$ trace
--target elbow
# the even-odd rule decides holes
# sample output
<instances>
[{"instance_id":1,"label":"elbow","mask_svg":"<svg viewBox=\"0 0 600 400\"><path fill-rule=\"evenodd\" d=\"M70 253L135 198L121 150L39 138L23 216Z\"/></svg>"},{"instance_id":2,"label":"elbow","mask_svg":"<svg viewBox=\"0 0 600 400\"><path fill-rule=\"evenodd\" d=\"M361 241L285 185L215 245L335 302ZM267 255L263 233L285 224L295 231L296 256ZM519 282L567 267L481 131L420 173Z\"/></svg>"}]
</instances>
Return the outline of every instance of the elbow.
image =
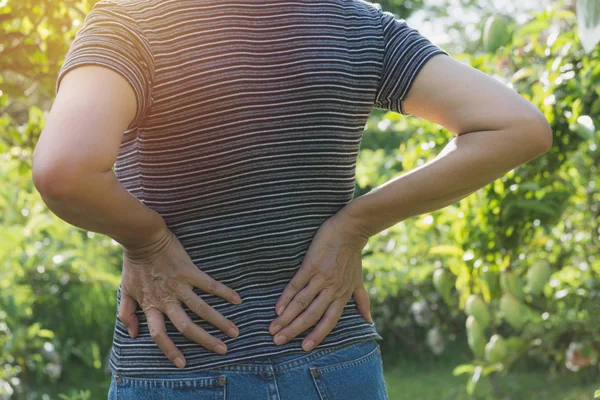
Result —
<instances>
[{"instance_id":1,"label":"elbow","mask_svg":"<svg viewBox=\"0 0 600 400\"><path fill-rule=\"evenodd\" d=\"M60 162L52 162L42 165L34 160L32 171L32 179L34 186L43 198L51 199L55 201L63 200L70 197L76 188L74 172L77 170Z\"/></svg>"},{"instance_id":2,"label":"elbow","mask_svg":"<svg viewBox=\"0 0 600 400\"><path fill-rule=\"evenodd\" d=\"M545 117L541 116L542 120L539 123L540 126L536 136L537 136L537 145L540 155L547 153L552 148L553 142L553 132L551 126Z\"/></svg>"},{"instance_id":3,"label":"elbow","mask_svg":"<svg viewBox=\"0 0 600 400\"><path fill-rule=\"evenodd\" d=\"M530 149L532 157L536 158L548 152L552 148L553 142L553 134L551 126L545 117L541 112L537 112L522 119L521 128L522 130L524 126L524 139L526 147Z\"/></svg>"}]
</instances>

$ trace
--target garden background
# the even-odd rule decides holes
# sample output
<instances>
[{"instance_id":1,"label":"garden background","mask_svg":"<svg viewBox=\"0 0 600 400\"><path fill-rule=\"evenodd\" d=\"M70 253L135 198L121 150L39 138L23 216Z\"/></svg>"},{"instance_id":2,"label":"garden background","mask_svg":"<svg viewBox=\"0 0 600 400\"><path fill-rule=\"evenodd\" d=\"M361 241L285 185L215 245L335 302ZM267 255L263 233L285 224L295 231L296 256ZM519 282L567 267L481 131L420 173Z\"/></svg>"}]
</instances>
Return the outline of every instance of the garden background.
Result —
<instances>
[{"instance_id":1,"label":"garden background","mask_svg":"<svg viewBox=\"0 0 600 400\"><path fill-rule=\"evenodd\" d=\"M518 0L381 0L382 8L403 18L459 60L495 77L535 104L551 123L555 144L546 155L517 168L458 203L435 212L406 220L371 238L364 252L365 281L370 293L375 324L385 340L381 343L390 399L540 399L573 400L592 399L600 384L600 199L600 44L600 0L544 1ZM115 320L116 289L120 281L121 247L108 237L71 226L50 213L32 184L30 158L52 102L57 73L70 44L95 0L0 0L0 373L0 399L105 399L109 379L107 363ZM452 135L437 124L409 116L374 110L365 129L357 166L356 197L436 156Z\"/></svg>"}]
</instances>

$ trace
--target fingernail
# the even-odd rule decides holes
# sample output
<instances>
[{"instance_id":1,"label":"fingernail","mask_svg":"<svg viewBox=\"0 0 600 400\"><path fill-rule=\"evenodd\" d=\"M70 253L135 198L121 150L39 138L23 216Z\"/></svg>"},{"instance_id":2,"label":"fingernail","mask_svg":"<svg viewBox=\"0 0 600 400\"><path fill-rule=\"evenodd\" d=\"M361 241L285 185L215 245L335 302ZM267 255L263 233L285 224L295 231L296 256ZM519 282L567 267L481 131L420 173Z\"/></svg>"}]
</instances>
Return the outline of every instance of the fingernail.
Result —
<instances>
[{"instance_id":1,"label":"fingernail","mask_svg":"<svg viewBox=\"0 0 600 400\"><path fill-rule=\"evenodd\" d=\"M175 365L179 368L183 368L185 366L185 362L183 358L179 357L177 357L174 362L175 362Z\"/></svg>"},{"instance_id":2,"label":"fingernail","mask_svg":"<svg viewBox=\"0 0 600 400\"><path fill-rule=\"evenodd\" d=\"M242 302L242 300L240 296L238 295L240 294L237 294L234 296L235 304L241 304Z\"/></svg>"},{"instance_id":3,"label":"fingernail","mask_svg":"<svg viewBox=\"0 0 600 400\"><path fill-rule=\"evenodd\" d=\"M227 331L229 336L233 337L237 337L239 333L239 331L235 328L232 327Z\"/></svg>"},{"instance_id":4,"label":"fingernail","mask_svg":"<svg viewBox=\"0 0 600 400\"><path fill-rule=\"evenodd\" d=\"M272 327L271 332L272 335L276 334L281 328L281 326L280 325L276 325Z\"/></svg>"},{"instance_id":5,"label":"fingernail","mask_svg":"<svg viewBox=\"0 0 600 400\"><path fill-rule=\"evenodd\" d=\"M303 348L306 352L307 351L311 350L314 346L314 342L311 340L309 340L304 343Z\"/></svg>"},{"instance_id":6,"label":"fingernail","mask_svg":"<svg viewBox=\"0 0 600 400\"><path fill-rule=\"evenodd\" d=\"M276 335L274 339L275 344L279 345L283 344L286 340L286 337L283 335Z\"/></svg>"},{"instance_id":7,"label":"fingernail","mask_svg":"<svg viewBox=\"0 0 600 400\"><path fill-rule=\"evenodd\" d=\"M281 314L282 314L284 310L284 306L278 306L280 307L276 310L276 314L279 316L281 316Z\"/></svg>"},{"instance_id":8,"label":"fingernail","mask_svg":"<svg viewBox=\"0 0 600 400\"><path fill-rule=\"evenodd\" d=\"M127 328L129 336L132 338L133 338L133 335L131 329Z\"/></svg>"},{"instance_id":9,"label":"fingernail","mask_svg":"<svg viewBox=\"0 0 600 400\"><path fill-rule=\"evenodd\" d=\"M215 352L216 352L220 354L226 354L227 350L225 346L221 344L219 344L214 348Z\"/></svg>"}]
</instances>

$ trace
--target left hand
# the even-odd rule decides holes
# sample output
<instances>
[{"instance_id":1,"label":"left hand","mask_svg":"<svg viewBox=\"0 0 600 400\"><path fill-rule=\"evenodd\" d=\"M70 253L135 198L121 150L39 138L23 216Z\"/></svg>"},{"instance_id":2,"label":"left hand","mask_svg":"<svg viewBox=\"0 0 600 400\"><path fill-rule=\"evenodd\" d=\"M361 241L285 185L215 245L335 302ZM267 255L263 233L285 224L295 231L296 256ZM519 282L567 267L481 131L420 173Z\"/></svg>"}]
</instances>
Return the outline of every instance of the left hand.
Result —
<instances>
[{"instance_id":1,"label":"left hand","mask_svg":"<svg viewBox=\"0 0 600 400\"><path fill-rule=\"evenodd\" d=\"M275 308L279 317L272 321L269 328L270 334L275 335L274 342L279 345L288 342L317 323L316 327L303 341L302 346L305 351L309 351L325 339L337 323L349 298L354 297L360 313L367 322L372 322L369 297L362 280L362 250L368 241L368 237L354 228L351 219L342 212L338 212L323 223L315 235L299 269L296 274L286 287L277 302Z\"/></svg>"}]
</instances>

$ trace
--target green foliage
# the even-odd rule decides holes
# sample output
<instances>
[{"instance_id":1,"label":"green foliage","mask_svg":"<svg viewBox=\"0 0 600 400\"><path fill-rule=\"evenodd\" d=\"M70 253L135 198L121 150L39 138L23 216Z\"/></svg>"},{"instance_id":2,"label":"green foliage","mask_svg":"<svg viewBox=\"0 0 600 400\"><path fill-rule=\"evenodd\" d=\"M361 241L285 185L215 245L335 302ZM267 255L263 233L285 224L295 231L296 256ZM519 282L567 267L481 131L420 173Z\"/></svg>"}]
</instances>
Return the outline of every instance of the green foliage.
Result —
<instances>
[{"instance_id":1,"label":"green foliage","mask_svg":"<svg viewBox=\"0 0 600 400\"><path fill-rule=\"evenodd\" d=\"M64 378L69 372L64 365L78 365L93 370L102 368L104 359L110 347L114 325L116 298L115 292L120 280L118 273L121 261L117 243L104 236L80 230L65 223L49 212L33 187L29 170L23 174L21 157L30 158L28 149L12 147L12 151L3 155L0 171L4 183L0 188L0 226L2 241L0 245L1 264L0 271L0 346L3 350L0 356L0 364L5 366L0 372L0 381L9 382L16 393L31 395L35 390Z\"/></svg>"},{"instance_id":2,"label":"green foliage","mask_svg":"<svg viewBox=\"0 0 600 400\"><path fill-rule=\"evenodd\" d=\"M449 398L514 396L516 389L506 383L512 369L528 365L555 375L599 369L595 363L600 352L600 281L600 191L599 187L600 95L600 47L586 54L576 34L576 18L572 10L558 3L523 24L511 26L511 40L492 53L483 52L481 36L474 41L469 55L454 56L508 84L543 111L555 134L551 152L516 169L465 199L441 210L404 221L371 238L365 250L363 263L376 326L384 338L384 354L396 358L439 359L450 345L463 351L442 382L450 386L465 376L466 385ZM119 247L109 238L71 227L48 211L31 183L31 154L51 104L57 72L68 45L94 1L10 0L0 3L0 146L0 177L0 304L0 398L41 398L45 392L62 399L96 398L89 386L69 387L89 376L103 378L114 326L116 294L121 263ZM435 123L376 110L368 122L358 160L356 197L433 158L453 135ZM522 325L508 323L501 310L501 300L509 291L516 300L524 317ZM396 1L380 4L404 18L423 2ZM503 338L504 351L485 357L485 346L495 334ZM473 294L482 301L471 310L473 334L467 333L467 301ZM540 277L530 270L545 261Z\"/></svg>"},{"instance_id":3,"label":"green foliage","mask_svg":"<svg viewBox=\"0 0 600 400\"><path fill-rule=\"evenodd\" d=\"M600 94L600 47L588 55L584 52L575 32L575 15L559 2L514 29L512 40L493 54L462 55L458 57L512 87L542 111L552 126L554 143L550 153L517 168L458 203L435 212L401 222L369 241L364 262L375 309L375 321L390 349L393 343L400 354L429 347L434 353L451 338L458 337L476 353L472 363L463 364L456 372L469 374L468 392L473 393L481 376L505 374L513 364L525 360L555 372L588 368L595 369L600 349L599 320L595 317L600 309L600 257L600 192L599 188ZM369 149L360 153L357 174L360 195L401 172L409 170L433 158L451 135L430 122L388 114L375 114L369 124L365 143ZM505 349L487 358L481 357L480 322L471 335L465 336L465 317L475 311L465 310L467 300L473 293L481 297L491 312L491 325L483 330L486 338L503 335ZM434 288L433 273L441 268L456 278L451 302ZM444 331L445 339L433 344L424 340L424 333L433 329ZM502 388L495 387L496 395L502 396ZM371 143L384 149L370 150Z\"/></svg>"}]
</instances>

